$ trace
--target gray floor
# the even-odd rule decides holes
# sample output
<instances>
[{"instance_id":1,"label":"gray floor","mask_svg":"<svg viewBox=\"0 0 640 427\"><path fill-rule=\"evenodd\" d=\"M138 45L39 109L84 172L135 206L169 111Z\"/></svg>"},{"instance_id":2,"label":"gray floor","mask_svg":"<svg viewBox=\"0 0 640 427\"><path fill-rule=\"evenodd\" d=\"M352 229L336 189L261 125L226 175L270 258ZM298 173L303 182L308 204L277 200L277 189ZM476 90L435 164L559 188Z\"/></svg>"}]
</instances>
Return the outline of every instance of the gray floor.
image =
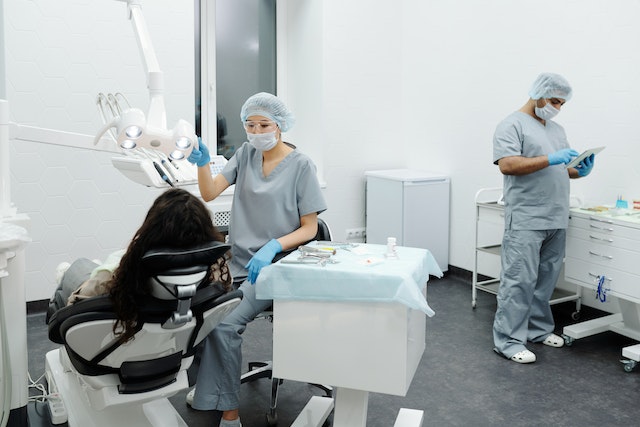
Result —
<instances>
[{"instance_id":1,"label":"gray floor","mask_svg":"<svg viewBox=\"0 0 640 427\"><path fill-rule=\"evenodd\" d=\"M576 341L573 346L556 349L533 343L529 348L537 354L538 361L530 365L519 365L496 355L492 350L491 328L495 306L495 296L480 292L476 309L471 309L471 289L468 281L450 274L443 279L431 279L428 289L428 300L437 316L427 319L426 350L406 398L371 393L369 401L368 427L392 427L400 407L425 410L425 426L625 426L638 425L640 410L636 394L640 389L640 369L627 374L620 363L622 347L634 341L609 332ZM269 380L243 385L241 415L244 427L264 427L270 389ZM306 384L285 381L280 390L278 414L281 426L289 426L310 397L321 392ZM43 314L35 313L28 316L29 371L34 379L44 372L44 354L55 346L47 340ZM245 333L244 360L262 360L271 358L271 324L258 319L250 325ZM220 415L214 411L202 412L192 410L184 404L184 392L170 399L189 426L216 426ZM575 322L569 317L576 307L572 302L553 306L558 334L562 327ZM581 320L602 314L594 310L584 309Z\"/></svg>"}]
</instances>

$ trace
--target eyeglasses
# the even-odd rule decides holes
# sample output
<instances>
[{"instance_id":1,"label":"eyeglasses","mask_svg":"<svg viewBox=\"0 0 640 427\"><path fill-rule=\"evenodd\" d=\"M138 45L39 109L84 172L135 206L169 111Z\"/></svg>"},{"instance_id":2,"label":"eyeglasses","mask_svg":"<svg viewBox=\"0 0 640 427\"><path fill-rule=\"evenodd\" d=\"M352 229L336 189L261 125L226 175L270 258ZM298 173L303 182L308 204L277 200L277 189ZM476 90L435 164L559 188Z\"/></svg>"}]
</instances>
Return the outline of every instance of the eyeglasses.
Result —
<instances>
[{"instance_id":1,"label":"eyeglasses","mask_svg":"<svg viewBox=\"0 0 640 427\"><path fill-rule=\"evenodd\" d=\"M250 132L254 132L259 130L262 131L268 131L275 130L276 123L271 121L245 121L244 124L245 129Z\"/></svg>"}]
</instances>

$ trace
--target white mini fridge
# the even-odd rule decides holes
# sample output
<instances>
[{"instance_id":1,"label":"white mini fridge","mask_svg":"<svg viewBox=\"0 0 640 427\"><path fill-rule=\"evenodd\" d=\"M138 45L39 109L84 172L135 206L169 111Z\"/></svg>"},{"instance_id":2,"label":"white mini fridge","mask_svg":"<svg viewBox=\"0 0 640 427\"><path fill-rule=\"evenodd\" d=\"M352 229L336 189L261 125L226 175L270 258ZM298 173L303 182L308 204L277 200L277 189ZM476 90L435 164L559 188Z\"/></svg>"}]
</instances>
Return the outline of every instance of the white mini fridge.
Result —
<instances>
[{"instance_id":1,"label":"white mini fridge","mask_svg":"<svg viewBox=\"0 0 640 427\"><path fill-rule=\"evenodd\" d=\"M450 177L441 174L407 169L366 171L366 243L386 244L388 237L396 237L397 245L429 249L443 272L448 270Z\"/></svg>"}]
</instances>

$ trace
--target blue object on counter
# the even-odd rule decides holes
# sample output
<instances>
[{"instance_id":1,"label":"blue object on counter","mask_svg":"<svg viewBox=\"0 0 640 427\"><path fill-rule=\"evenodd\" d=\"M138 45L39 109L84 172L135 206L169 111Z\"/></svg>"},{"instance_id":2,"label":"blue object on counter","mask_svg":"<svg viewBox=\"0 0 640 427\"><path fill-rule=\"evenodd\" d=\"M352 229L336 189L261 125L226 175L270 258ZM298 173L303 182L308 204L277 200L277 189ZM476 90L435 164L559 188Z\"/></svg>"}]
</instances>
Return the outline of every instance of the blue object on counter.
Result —
<instances>
[{"instance_id":1,"label":"blue object on counter","mask_svg":"<svg viewBox=\"0 0 640 427\"><path fill-rule=\"evenodd\" d=\"M619 209L627 209L628 207L628 203L626 200L618 199L616 202L616 203L615 207Z\"/></svg>"}]
</instances>

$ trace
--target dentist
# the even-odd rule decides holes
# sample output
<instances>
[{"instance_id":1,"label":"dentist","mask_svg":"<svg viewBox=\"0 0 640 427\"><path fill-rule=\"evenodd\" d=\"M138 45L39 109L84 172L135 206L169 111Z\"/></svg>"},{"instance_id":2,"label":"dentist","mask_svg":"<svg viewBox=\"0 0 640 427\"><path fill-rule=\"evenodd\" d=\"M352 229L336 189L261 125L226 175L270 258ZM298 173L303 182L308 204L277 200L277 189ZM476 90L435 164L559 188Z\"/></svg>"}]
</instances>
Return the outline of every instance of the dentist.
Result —
<instances>
[{"instance_id":1,"label":"dentist","mask_svg":"<svg viewBox=\"0 0 640 427\"><path fill-rule=\"evenodd\" d=\"M242 334L248 322L271 305L271 301L256 299L254 285L262 268L270 264L279 252L295 248L315 237L317 230L317 215L327 209L316 174L316 168L312 161L290 144L282 141L282 134L293 126L294 116L280 99L270 93L259 93L252 96L244 103L240 114L248 139L233 155L220 174L212 178L209 166L210 156L205 143L194 150L188 161L198 165L198 183L201 195L205 201L213 200L231 185L235 184L229 228L229 241L232 246L231 271L235 284L240 286L244 296L240 305L221 322L204 341L197 378L197 387L188 394L187 401L194 409L223 411L220 427L240 427L239 406Z\"/></svg>"}]
</instances>

